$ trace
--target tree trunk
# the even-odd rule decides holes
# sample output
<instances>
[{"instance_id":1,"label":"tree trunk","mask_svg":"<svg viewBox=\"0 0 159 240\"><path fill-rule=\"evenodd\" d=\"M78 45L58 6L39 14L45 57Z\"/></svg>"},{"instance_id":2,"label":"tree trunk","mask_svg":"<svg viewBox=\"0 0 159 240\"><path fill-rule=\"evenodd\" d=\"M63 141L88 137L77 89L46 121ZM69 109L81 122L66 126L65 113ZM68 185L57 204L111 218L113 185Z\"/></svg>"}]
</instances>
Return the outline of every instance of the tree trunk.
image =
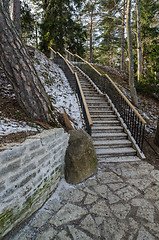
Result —
<instances>
[{"instance_id":1,"label":"tree trunk","mask_svg":"<svg viewBox=\"0 0 159 240\"><path fill-rule=\"evenodd\" d=\"M38 49L38 27L36 22L35 26L36 36L35 35L36 41L36 49Z\"/></svg>"},{"instance_id":2,"label":"tree trunk","mask_svg":"<svg viewBox=\"0 0 159 240\"><path fill-rule=\"evenodd\" d=\"M93 11L92 9L90 16L90 63L92 63L93 59L92 49L93 41Z\"/></svg>"},{"instance_id":3,"label":"tree trunk","mask_svg":"<svg viewBox=\"0 0 159 240\"><path fill-rule=\"evenodd\" d=\"M154 139L155 144L159 147L159 119L158 117L157 128L155 136L155 141Z\"/></svg>"},{"instance_id":4,"label":"tree trunk","mask_svg":"<svg viewBox=\"0 0 159 240\"><path fill-rule=\"evenodd\" d=\"M64 50L64 39L63 24L63 0L60 0L60 6L59 4L60 8L60 11L59 16L60 14L59 18L60 16L60 26L59 37L60 37L59 40L59 44L60 52L63 56Z\"/></svg>"},{"instance_id":5,"label":"tree trunk","mask_svg":"<svg viewBox=\"0 0 159 240\"><path fill-rule=\"evenodd\" d=\"M138 71L137 73L138 81L140 81L142 73L142 52L141 37L141 29L140 31L141 27L141 23L140 10L140 6L141 2L140 0L136 0L136 4L137 18L137 59Z\"/></svg>"},{"instance_id":6,"label":"tree trunk","mask_svg":"<svg viewBox=\"0 0 159 240\"><path fill-rule=\"evenodd\" d=\"M123 0L123 4L122 19L122 27L121 42L121 63L120 67L121 71L124 71L124 42L125 28L125 0Z\"/></svg>"},{"instance_id":7,"label":"tree trunk","mask_svg":"<svg viewBox=\"0 0 159 240\"><path fill-rule=\"evenodd\" d=\"M128 51L129 63L129 83L130 91L132 99L133 104L137 106L138 104L138 100L136 90L134 84L134 70L133 53L132 45L131 30L131 0L128 0L127 3L127 9L126 20L127 36Z\"/></svg>"},{"instance_id":8,"label":"tree trunk","mask_svg":"<svg viewBox=\"0 0 159 240\"><path fill-rule=\"evenodd\" d=\"M20 0L10 0L10 15L13 22L16 28L16 29L21 36L21 30L20 15Z\"/></svg>"},{"instance_id":9,"label":"tree trunk","mask_svg":"<svg viewBox=\"0 0 159 240\"><path fill-rule=\"evenodd\" d=\"M43 86L40 81L38 77L35 69L19 36L16 31L10 18L6 16L1 0L0 2L0 54L0 62L6 74L8 79L12 85L16 96L19 103L29 117L33 119L38 121L45 122L54 123L54 119L52 111L51 112L52 107Z\"/></svg>"}]
</instances>

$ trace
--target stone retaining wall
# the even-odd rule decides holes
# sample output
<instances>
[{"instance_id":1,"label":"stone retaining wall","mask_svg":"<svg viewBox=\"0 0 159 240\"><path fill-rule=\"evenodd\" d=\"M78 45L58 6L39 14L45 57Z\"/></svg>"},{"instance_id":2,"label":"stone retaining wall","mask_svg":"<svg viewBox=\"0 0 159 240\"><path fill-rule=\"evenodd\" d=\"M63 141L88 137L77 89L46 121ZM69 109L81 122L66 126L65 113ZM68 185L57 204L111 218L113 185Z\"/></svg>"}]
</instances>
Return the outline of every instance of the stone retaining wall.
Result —
<instances>
[{"instance_id":1,"label":"stone retaining wall","mask_svg":"<svg viewBox=\"0 0 159 240\"><path fill-rule=\"evenodd\" d=\"M29 216L41 206L55 189L62 175L65 153L68 143L69 135L62 129L51 129L26 139L23 143L11 144L5 146L4 152L0 147L0 238L8 232L21 221Z\"/></svg>"}]
</instances>

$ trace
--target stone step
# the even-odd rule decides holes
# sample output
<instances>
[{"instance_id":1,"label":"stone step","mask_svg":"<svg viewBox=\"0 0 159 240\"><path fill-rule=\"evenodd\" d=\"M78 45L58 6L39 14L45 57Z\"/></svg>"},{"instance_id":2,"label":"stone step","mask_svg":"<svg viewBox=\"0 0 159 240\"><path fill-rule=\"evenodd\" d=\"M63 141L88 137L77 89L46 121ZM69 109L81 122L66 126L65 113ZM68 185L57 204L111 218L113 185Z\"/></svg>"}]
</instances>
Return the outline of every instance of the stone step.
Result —
<instances>
[{"instance_id":1,"label":"stone step","mask_svg":"<svg viewBox=\"0 0 159 240\"><path fill-rule=\"evenodd\" d=\"M89 109L90 113L92 111L96 112L94 111L111 111L111 108L109 104L106 105L108 106L89 106Z\"/></svg>"},{"instance_id":2,"label":"stone step","mask_svg":"<svg viewBox=\"0 0 159 240\"><path fill-rule=\"evenodd\" d=\"M85 86L89 85L87 86L92 86L92 84L90 82L83 80L78 79L80 80L80 84Z\"/></svg>"},{"instance_id":3,"label":"stone step","mask_svg":"<svg viewBox=\"0 0 159 240\"><path fill-rule=\"evenodd\" d=\"M105 114L100 114L96 113L98 114L94 115L91 114L91 118L94 119L96 119L104 121L104 119L108 120L106 119L113 119L111 120L116 119L117 119L117 116L116 115L112 115L108 114L108 116L105 112Z\"/></svg>"},{"instance_id":4,"label":"stone step","mask_svg":"<svg viewBox=\"0 0 159 240\"><path fill-rule=\"evenodd\" d=\"M93 121L93 126L102 126L100 125L105 126L119 126L120 124L121 123L117 120L112 120L114 121L108 120L106 121Z\"/></svg>"},{"instance_id":5,"label":"stone step","mask_svg":"<svg viewBox=\"0 0 159 240\"><path fill-rule=\"evenodd\" d=\"M86 99L91 97L91 98L95 97L96 99L97 95L96 97L96 92L88 93L86 94L83 90L84 95ZM97 99L93 100L96 101L96 100Z\"/></svg>"},{"instance_id":6,"label":"stone step","mask_svg":"<svg viewBox=\"0 0 159 240\"><path fill-rule=\"evenodd\" d=\"M110 157L129 156L135 156L136 154L136 150L135 150L131 147L127 147L129 148L112 148L106 149L100 148L102 149L97 148L96 151L98 157L103 157L101 158Z\"/></svg>"},{"instance_id":7,"label":"stone step","mask_svg":"<svg viewBox=\"0 0 159 240\"><path fill-rule=\"evenodd\" d=\"M106 118L91 118L93 123L93 125L96 125L94 126L98 125L98 126L100 125L95 123L98 121L107 122L113 122L117 120L117 118L108 118L104 117ZM117 124L118 127L120 124ZM112 124L111 125L112 127Z\"/></svg>"},{"instance_id":8,"label":"stone step","mask_svg":"<svg viewBox=\"0 0 159 240\"><path fill-rule=\"evenodd\" d=\"M95 132L93 133L98 132L103 132L101 133L108 132L123 132L123 128L120 126L92 126L92 132Z\"/></svg>"},{"instance_id":9,"label":"stone step","mask_svg":"<svg viewBox=\"0 0 159 240\"><path fill-rule=\"evenodd\" d=\"M94 94L99 95L97 91L96 90L92 88L92 87L91 85L90 89L83 87L82 88L83 92L86 94L91 94L96 93Z\"/></svg>"},{"instance_id":10,"label":"stone step","mask_svg":"<svg viewBox=\"0 0 159 240\"><path fill-rule=\"evenodd\" d=\"M111 148L109 147L114 148L120 148L127 147L131 147L131 142L128 140L104 140L106 141L100 140L94 140L93 142L96 149L99 148Z\"/></svg>"},{"instance_id":11,"label":"stone step","mask_svg":"<svg viewBox=\"0 0 159 240\"><path fill-rule=\"evenodd\" d=\"M91 101L89 100L93 100L95 102L98 100L103 100L103 103L108 101L105 100L105 99L98 95L95 94L97 93L89 94L85 94L85 92L83 92L85 96L86 100Z\"/></svg>"},{"instance_id":12,"label":"stone step","mask_svg":"<svg viewBox=\"0 0 159 240\"><path fill-rule=\"evenodd\" d=\"M80 80L80 83L82 87L83 89L83 87L88 89L90 86L92 89L92 84L88 82L81 82Z\"/></svg>"},{"instance_id":13,"label":"stone step","mask_svg":"<svg viewBox=\"0 0 159 240\"><path fill-rule=\"evenodd\" d=\"M101 157L97 157L98 161L102 163L103 161L103 163L107 162L105 163L117 162L115 163L122 162L132 162L141 161L139 157L135 156L123 156L119 157L121 156L117 157L119 156L115 157L105 157L99 156Z\"/></svg>"},{"instance_id":14,"label":"stone step","mask_svg":"<svg viewBox=\"0 0 159 240\"><path fill-rule=\"evenodd\" d=\"M91 84L91 82L90 82L86 79L79 77L80 83L82 84L86 84L84 83L88 84Z\"/></svg>"},{"instance_id":15,"label":"stone step","mask_svg":"<svg viewBox=\"0 0 159 240\"><path fill-rule=\"evenodd\" d=\"M84 81L80 80L81 87L82 86L86 86L84 87L91 86L93 85L89 82L87 81Z\"/></svg>"},{"instance_id":16,"label":"stone step","mask_svg":"<svg viewBox=\"0 0 159 240\"><path fill-rule=\"evenodd\" d=\"M93 115L99 114L100 115L106 115L104 114L109 115L115 114L114 113L114 112L110 110L105 109L107 110L103 111L97 110L96 111L92 110L89 110L90 114Z\"/></svg>"},{"instance_id":17,"label":"stone step","mask_svg":"<svg viewBox=\"0 0 159 240\"><path fill-rule=\"evenodd\" d=\"M103 133L99 132L95 132L95 134L93 131L92 136L93 140L104 140L102 141L107 140L112 140L123 139L127 139L127 134L126 134L122 132L109 132L111 133L107 132L109 133L105 132Z\"/></svg>"},{"instance_id":18,"label":"stone step","mask_svg":"<svg viewBox=\"0 0 159 240\"><path fill-rule=\"evenodd\" d=\"M88 108L89 107L105 107L109 106L110 108L110 106L106 101L105 103L99 102L95 101L97 102L90 101L90 102L87 101Z\"/></svg>"},{"instance_id":19,"label":"stone step","mask_svg":"<svg viewBox=\"0 0 159 240\"><path fill-rule=\"evenodd\" d=\"M100 96L99 95L95 90L94 90L90 92L87 92L83 90L83 92L85 96L86 97L92 98L91 97L93 98L94 96L95 98Z\"/></svg>"},{"instance_id":20,"label":"stone step","mask_svg":"<svg viewBox=\"0 0 159 240\"><path fill-rule=\"evenodd\" d=\"M107 102L104 97L100 96L101 95L93 96L95 95L89 96L85 95L86 100L89 102L90 101L95 101L93 102L99 101L104 103Z\"/></svg>"},{"instance_id":21,"label":"stone step","mask_svg":"<svg viewBox=\"0 0 159 240\"><path fill-rule=\"evenodd\" d=\"M108 103L103 101L103 99L99 100L101 99L97 100L86 100L88 106L89 105L91 104L92 107L92 105L95 106L100 106L98 105L104 106L108 106Z\"/></svg>"}]
</instances>

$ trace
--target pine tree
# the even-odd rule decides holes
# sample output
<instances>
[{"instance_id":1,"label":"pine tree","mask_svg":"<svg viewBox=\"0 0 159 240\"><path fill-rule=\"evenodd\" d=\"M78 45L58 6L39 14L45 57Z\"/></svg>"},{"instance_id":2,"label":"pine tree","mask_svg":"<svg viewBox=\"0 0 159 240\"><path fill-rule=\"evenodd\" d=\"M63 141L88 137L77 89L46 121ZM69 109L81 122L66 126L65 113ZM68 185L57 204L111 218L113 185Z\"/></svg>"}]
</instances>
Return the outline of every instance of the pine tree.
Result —
<instances>
[{"instance_id":1,"label":"pine tree","mask_svg":"<svg viewBox=\"0 0 159 240\"><path fill-rule=\"evenodd\" d=\"M121 40L121 55L120 70L123 71L124 71L124 51L125 53L124 48L125 34L125 4L126 6L125 0L123 0L123 4L122 15L122 25Z\"/></svg>"},{"instance_id":2,"label":"pine tree","mask_svg":"<svg viewBox=\"0 0 159 240\"><path fill-rule=\"evenodd\" d=\"M53 125L55 121L53 116L54 116L52 111L53 109L43 86L37 74L33 64L28 54L26 49L23 44L20 37L15 28L12 21L6 13L2 0L0 2L0 54L0 63L4 70L8 79L12 85L14 92L19 103L29 117L36 120L43 122L47 122Z\"/></svg>"},{"instance_id":3,"label":"pine tree","mask_svg":"<svg viewBox=\"0 0 159 240\"><path fill-rule=\"evenodd\" d=\"M141 23L140 8L141 2L140 0L136 0L136 11L137 15L136 13L137 17L137 65L138 69L137 74L138 81L142 80L141 79L142 73L142 51L141 36Z\"/></svg>"},{"instance_id":4,"label":"pine tree","mask_svg":"<svg viewBox=\"0 0 159 240\"><path fill-rule=\"evenodd\" d=\"M36 32L36 28L37 24L38 24L34 18L36 17L31 13L31 9L28 4L24 1L23 1L21 5L21 24L22 38L24 42L24 43L29 44L30 40L31 41L33 46L34 44L34 42L36 37L35 32ZM38 47L37 45L39 44L36 44L36 47Z\"/></svg>"},{"instance_id":5,"label":"pine tree","mask_svg":"<svg viewBox=\"0 0 159 240\"><path fill-rule=\"evenodd\" d=\"M98 24L94 23L98 20L96 18L98 15L98 9L99 1L97 0L93 0L86 2L83 8L82 14L83 12L83 18L86 19L87 19L87 23L88 35L87 35L89 39L89 61L92 62L93 62L93 43L94 31L94 27L96 26L93 26Z\"/></svg>"},{"instance_id":6,"label":"pine tree","mask_svg":"<svg viewBox=\"0 0 159 240\"><path fill-rule=\"evenodd\" d=\"M127 9L126 20L127 36L128 51L129 63L129 83L130 91L132 99L133 104L137 106L138 106L138 102L137 95L134 82L134 68L133 53L132 42L131 25L131 0L128 0L127 3Z\"/></svg>"},{"instance_id":7,"label":"pine tree","mask_svg":"<svg viewBox=\"0 0 159 240\"><path fill-rule=\"evenodd\" d=\"M21 30L20 15L20 8L21 10L20 4L20 0L10 0L10 7L11 5L10 10L11 8L10 12L11 18L13 22L15 27L16 27L16 29L21 36Z\"/></svg>"},{"instance_id":8,"label":"pine tree","mask_svg":"<svg viewBox=\"0 0 159 240\"><path fill-rule=\"evenodd\" d=\"M119 52L119 48L121 48L121 39L122 25L122 21L120 12L123 7L120 0L115 1L107 0L108 1L103 0L100 2L101 6L100 8L102 13L100 19L99 24L100 36L97 38L100 39L100 42L97 54L97 58L95 58L103 64L115 67L117 63L118 67L120 63L120 58L121 54Z\"/></svg>"},{"instance_id":9,"label":"pine tree","mask_svg":"<svg viewBox=\"0 0 159 240\"><path fill-rule=\"evenodd\" d=\"M57 51L58 51L63 54L64 52L64 48L66 47L69 49L73 49L72 46L76 46L75 50L77 51L81 50L82 52L83 48L83 42L85 38L85 31L83 31L82 26L81 24L76 22L76 18L74 21L73 18L75 10L75 6L77 6L76 1L64 0L50 0L48 1L43 1L43 9L44 11L43 18L41 26L41 41L40 45L42 50L46 52L48 51L48 47L52 47ZM73 4L74 1L74 6Z\"/></svg>"},{"instance_id":10,"label":"pine tree","mask_svg":"<svg viewBox=\"0 0 159 240\"><path fill-rule=\"evenodd\" d=\"M155 73L159 71L159 63L158 65L159 59L159 37L158 39L159 33L159 29L157 25L156 23L155 25L155 19L157 19L158 7L158 1L154 0L142 0L141 3L141 35L143 50L142 49L143 57L143 72L144 78L151 80L155 78Z\"/></svg>"}]
</instances>

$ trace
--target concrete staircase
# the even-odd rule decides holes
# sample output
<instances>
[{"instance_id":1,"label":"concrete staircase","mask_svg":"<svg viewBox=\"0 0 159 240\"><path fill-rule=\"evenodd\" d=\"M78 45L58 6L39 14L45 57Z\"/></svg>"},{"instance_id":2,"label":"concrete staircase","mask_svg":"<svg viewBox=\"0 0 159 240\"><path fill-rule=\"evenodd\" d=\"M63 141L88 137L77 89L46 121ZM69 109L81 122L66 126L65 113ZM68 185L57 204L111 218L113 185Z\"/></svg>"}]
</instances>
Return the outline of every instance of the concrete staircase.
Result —
<instances>
[{"instance_id":1,"label":"concrete staircase","mask_svg":"<svg viewBox=\"0 0 159 240\"><path fill-rule=\"evenodd\" d=\"M106 96L102 95L95 86L94 87L88 77L82 73L79 69L73 66L73 71L77 72L81 85L89 110L92 120L93 124L92 129L92 136L97 155L99 161L113 162L130 161L136 161L141 160L137 156L137 152L132 146L132 142L128 139L128 135L124 132L124 128L121 125L121 123L116 114L114 110L110 105Z\"/></svg>"}]
</instances>

